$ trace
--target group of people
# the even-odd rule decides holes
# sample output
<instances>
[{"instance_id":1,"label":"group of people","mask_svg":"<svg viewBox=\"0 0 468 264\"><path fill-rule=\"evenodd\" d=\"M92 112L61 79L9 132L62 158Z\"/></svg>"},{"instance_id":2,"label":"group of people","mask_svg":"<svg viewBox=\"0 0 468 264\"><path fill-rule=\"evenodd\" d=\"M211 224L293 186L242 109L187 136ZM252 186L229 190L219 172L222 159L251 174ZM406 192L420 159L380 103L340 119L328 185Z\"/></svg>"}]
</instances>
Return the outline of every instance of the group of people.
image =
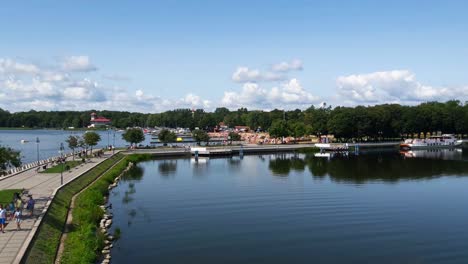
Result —
<instances>
[{"instance_id":1,"label":"group of people","mask_svg":"<svg viewBox=\"0 0 468 264\"><path fill-rule=\"evenodd\" d=\"M30 218L33 214L35 202L31 194L28 196L28 200L25 202L21 197L19 193L15 193L12 200L8 205L4 205L0 204L0 232L5 233L5 228L7 221L15 221L17 225L17 230L21 230L21 223L23 219L23 211L25 203L26 205L26 209L29 214Z\"/></svg>"}]
</instances>

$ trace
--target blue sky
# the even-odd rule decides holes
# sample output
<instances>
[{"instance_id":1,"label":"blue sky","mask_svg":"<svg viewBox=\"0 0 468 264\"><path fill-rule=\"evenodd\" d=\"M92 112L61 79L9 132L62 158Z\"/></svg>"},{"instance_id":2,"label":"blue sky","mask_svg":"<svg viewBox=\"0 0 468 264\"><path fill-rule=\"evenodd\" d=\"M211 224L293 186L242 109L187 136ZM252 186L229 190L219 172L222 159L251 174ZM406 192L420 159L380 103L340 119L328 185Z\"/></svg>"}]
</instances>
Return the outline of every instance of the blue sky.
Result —
<instances>
[{"instance_id":1,"label":"blue sky","mask_svg":"<svg viewBox=\"0 0 468 264\"><path fill-rule=\"evenodd\" d=\"M0 107L12 111L33 110L70 110L102 109L157 112L180 107L212 109L223 106L233 109L244 106L250 109L305 108L325 102L334 105L370 105L382 103L412 104L434 100L443 101L451 99L468 100L468 2L459 1L289 1L146 1L41 1L16 3L12 1L2 4L0 11L0 30L3 34L0 43Z\"/></svg>"}]
</instances>

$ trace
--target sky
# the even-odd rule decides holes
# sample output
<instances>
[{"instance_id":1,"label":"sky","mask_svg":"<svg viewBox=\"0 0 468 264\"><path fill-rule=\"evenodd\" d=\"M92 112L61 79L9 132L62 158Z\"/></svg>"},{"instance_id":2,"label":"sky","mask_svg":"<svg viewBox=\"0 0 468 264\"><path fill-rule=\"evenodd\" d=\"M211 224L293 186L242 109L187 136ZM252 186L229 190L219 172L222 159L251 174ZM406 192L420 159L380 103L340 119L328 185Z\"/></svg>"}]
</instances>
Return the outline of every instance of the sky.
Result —
<instances>
[{"instance_id":1,"label":"sky","mask_svg":"<svg viewBox=\"0 0 468 264\"><path fill-rule=\"evenodd\" d=\"M116 110L154 113L179 108L194 108L212 111L218 107L257 109L261 110L306 108L326 103L333 106L371 105L389 103L412 105L427 101L468 100L468 1L417 1L413 0L373 1L367 0L289 1L218 1L52 1L6 1L0 7L0 108L13 112L33 110Z\"/></svg>"}]
</instances>

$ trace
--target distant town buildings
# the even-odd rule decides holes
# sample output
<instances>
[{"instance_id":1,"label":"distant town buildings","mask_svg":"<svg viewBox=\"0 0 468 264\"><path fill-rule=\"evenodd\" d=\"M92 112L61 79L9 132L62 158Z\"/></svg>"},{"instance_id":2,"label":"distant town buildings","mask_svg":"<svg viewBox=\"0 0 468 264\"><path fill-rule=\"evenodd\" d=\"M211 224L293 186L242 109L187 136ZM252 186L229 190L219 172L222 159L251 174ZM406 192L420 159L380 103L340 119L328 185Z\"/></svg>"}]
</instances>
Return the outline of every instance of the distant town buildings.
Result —
<instances>
[{"instance_id":1,"label":"distant town buildings","mask_svg":"<svg viewBox=\"0 0 468 264\"><path fill-rule=\"evenodd\" d=\"M94 113L95 112L91 113L90 126L89 124L88 128L92 128L103 127L107 126L111 124L111 120L104 117L98 116L97 115L98 114Z\"/></svg>"}]
</instances>

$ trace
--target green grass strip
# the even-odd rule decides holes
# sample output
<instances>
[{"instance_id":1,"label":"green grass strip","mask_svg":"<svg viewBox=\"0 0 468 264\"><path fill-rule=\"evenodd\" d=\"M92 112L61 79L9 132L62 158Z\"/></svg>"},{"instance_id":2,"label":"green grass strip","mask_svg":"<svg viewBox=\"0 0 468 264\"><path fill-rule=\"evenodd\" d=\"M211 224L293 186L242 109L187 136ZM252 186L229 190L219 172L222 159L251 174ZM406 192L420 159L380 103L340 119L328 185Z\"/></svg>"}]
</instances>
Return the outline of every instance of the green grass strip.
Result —
<instances>
[{"instance_id":1,"label":"green grass strip","mask_svg":"<svg viewBox=\"0 0 468 264\"><path fill-rule=\"evenodd\" d=\"M25 263L35 263L39 264L46 263L53 263L55 258L56 253L60 243L60 238L64 228L69 207L72 197L100 176L117 162L123 158L123 154L118 154L104 161L86 173L76 179L57 192L50 206L46 215L45 215L33 241L27 253Z\"/></svg>"},{"instance_id":2,"label":"green grass strip","mask_svg":"<svg viewBox=\"0 0 468 264\"><path fill-rule=\"evenodd\" d=\"M82 162L83 161L76 160L74 161L66 161L63 165L61 164L56 165L45 170L40 172L41 173L59 173L63 171L64 172L66 171L67 165L69 169L73 168L81 164Z\"/></svg>"},{"instance_id":3,"label":"green grass strip","mask_svg":"<svg viewBox=\"0 0 468 264\"><path fill-rule=\"evenodd\" d=\"M107 172L102 176L88 188L77 196L75 200L75 205L73 211L73 226L70 233L68 233L61 261L61 263L93 263L97 260L104 245L105 236L99 230L99 222L103 216L103 211L98 207L104 203L103 196L108 194L108 187L114 180L127 166L129 162L136 162L150 158L150 155L139 154L127 156L127 157Z\"/></svg>"},{"instance_id":4,"label":"green grass strip","mask_svg":"<svg viewBox=\"0 0 468 264\"><path fill-rule=\"evenodd\" d=\"M4 206L4 207L8 205L13 199L13 194L17 192L21 194L22 189L7 189L5 190L0 190L0 204Z\"/></svg>"}]
</instances>

